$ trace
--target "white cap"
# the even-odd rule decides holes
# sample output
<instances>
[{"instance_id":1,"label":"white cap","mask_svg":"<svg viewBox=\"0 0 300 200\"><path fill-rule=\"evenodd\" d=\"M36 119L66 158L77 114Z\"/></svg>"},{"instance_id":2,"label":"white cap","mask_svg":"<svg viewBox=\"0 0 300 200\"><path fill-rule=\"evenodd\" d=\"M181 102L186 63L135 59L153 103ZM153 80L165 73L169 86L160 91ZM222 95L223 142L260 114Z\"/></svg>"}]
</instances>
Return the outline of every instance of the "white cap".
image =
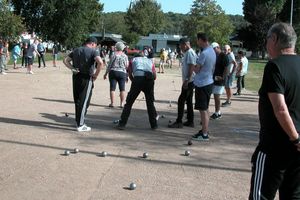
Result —
<instances>
[{"instance_id":1,"label":"white cap","mask_svg":"<svg viewBox=\"0 0 300 200\"><path fill-rule=\"evenodd\" d=\"M215 42L214 41L211 45L213 49L214 48L219 47L219 44Z\"/></svg>"},{"instance_id":2,"label":"white cap","mask_svg":"<svg viewBox=\"0 0 300 200\"><path fill-rule=\"evenodd\" d=\"M115 45L115 46L118 52L119 51L123 51L125 47L124 43L120 42L117 42Z\"/></svg>"}]
</instances>

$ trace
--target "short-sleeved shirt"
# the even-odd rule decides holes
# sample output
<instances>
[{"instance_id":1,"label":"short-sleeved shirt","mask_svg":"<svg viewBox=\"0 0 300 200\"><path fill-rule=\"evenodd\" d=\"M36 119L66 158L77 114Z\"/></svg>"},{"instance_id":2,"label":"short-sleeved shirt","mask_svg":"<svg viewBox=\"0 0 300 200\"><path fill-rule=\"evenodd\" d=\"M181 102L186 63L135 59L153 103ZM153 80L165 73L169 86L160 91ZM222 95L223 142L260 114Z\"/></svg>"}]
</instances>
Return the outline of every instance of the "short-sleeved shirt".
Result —
<instances>
[{"instance_id":1,"label":"short-sleeved shirt","mask_svg":"<svg viewBox=\"0 0 300 200\"><path fill-rule=\"evenodd\" d=\"M243 63L242 75L246 75L248 70L248 66L249 64L248 60L245 56L241 59L242 65Z\"/></svg>"},{"instance_id":2,"label":"short-sleeved shirt","mask_svg":"<svg viewBox=\"0 0 300 200\"><path fill-rule=\"evenodd\" d=\"M145 74L145 72L150 72L154 73L155 71L155 67L153 63L149 58L145 57L134 57L129 64L129 68L131 69L133 75L136 76L144 76Z\"/></svg>"},{"instance_id":3,"label":"short-sleeved shirt","mask_svg":"<svg viewBox=\"0 0 300 200\"><path fill-rule=\"evenodd\" d=\"M41 43L40 42L37 46L38 53L39 52L45 52L45 48L43 44Z\"/></svg>"},{"instance_id":4,"label":"short-sleeved shirt","mask_svg":"<svg viewBox=\"0 0 300 200\"><path fill-rule=\"evenodd\" d=\"M19 45L15 45L12 51L14 57L15 56L19 56L21 52L21 49Z\"/></svg>"},{"instance_id":5,"label":"short-sleeved shirt","mask_svg":"<svg viewBox=\"0 0 300 200\"><path fill-rule=\"evenodd\" d=\"M195 74L193 73L192 77L189 77L189 67L190 63L192 65L196 65L196 62L197 56L195 52L192 48L190 48L185 52L182 62L182 80L184 81L188 78L189 78L189 82L192 82Z\"/></svg>"},{"instance_id":6,"label":"short-sleeved shirt","mask_svg":"<svg viewBox=\"0 0 300 200\"><path fill-rule=\"evenodd\" d=\"M297 131L300 132L300 61L300 57L295 55L282 55L272 60L267 63L265 68L261 87L259 91L259 117L261 126L260 133L259 149L269 153L275 153L284 156L288 156L297 153L296 147L290 142L289 138L280 125L276 117L270 100L267 93L276 93L284 95L285 101L290 115ZM298 154L300 156L299 151Z\"/></svg>"},{"instance_id":7,"label":"short-sleeved shirt","mask_svg":"<svg viewBox=\"0 0 300 200\"><path fill-rule=\"evenodd\" d=\"M214 85L223 86L224 84L224 80L216 80L215 77L218 76L223 77L224 73L224 70L225 72L227 66L228 66L229 61L227 55L225 53L221 52L221 53L217 55L215 68L213 76L214 81Z\"/></svg>"},{"instance_id":8,"label":"short-sleeved shirt","mask_svg":"<svg viewBox=\"0 0 300 200\"><path fill-rule=\"evenodd\" d=\"M53 54L58 54L59 52L59 46L56 44L54 44L53 47Z\"/></svg>"},{"instance_id":9,"label":"short-sleeved shirt","mask_svg":"<svg viewBox=\"0 0 300 200\"><path fill-rule=\"evenodd\" d=\"M211 46L207 46L209 47L204 48L197 60L197 65L198 63L201 67L200 71L197 73L196 74L194 78L194 85L198 87L203 87L211 84L214 82L213 79L213 75L216 62L216 56L215 52Z\"/></svg>"},{"instance_id":10,"label":"short-sleeved shirt","mask_svg":"<svg viewBox=\"0 0 300 200\"><path fill-rule=\"evenodd\" d=\"M232 73L233 68L234 64L231 62L235 61L235 57L233 53L234 52L229 52L231 53L227 54L229 62L228 66L227 67L227 73L225 74L230 75L228 74Z\"/></svg>"},{"instance_id":11,"label":"short-sleeved shirt","mask_svg":"<svg viewBox=\"0 0 300 200\"><path fill-rule=\"evenodd\" d=\"M94 73L96 67L95 66L95 58L98 56L100 56L98 51L95 49L84 46L82 47L76 48L75 50L68 55L72 60L74 68L79 69L80 73L92 76Z\"/></svg>"},{"instance_id":12,"label":"short-sleeved shirt","mask_svg":"<svg viewBox=\"0 0 300 200\"><path fill-rule=\"evenodd\" d=\"M37 45L34 43L30 45L27 52L27 57L31 58L34 57L35 53L34 53L37 49Z\"/></svg>"},{"instance_id":13,"label":"short-sleeved shirt","mask_svg":"<svg viewBox=\"0 0 300 200\"><path fill-rule=\"evenodd\" d=\"M115 53L112 57L109 64L108 69L108 71L117 71L125 73L127 73L128 60L128 56L124 53Z\"/></svg>"}]
</instances>

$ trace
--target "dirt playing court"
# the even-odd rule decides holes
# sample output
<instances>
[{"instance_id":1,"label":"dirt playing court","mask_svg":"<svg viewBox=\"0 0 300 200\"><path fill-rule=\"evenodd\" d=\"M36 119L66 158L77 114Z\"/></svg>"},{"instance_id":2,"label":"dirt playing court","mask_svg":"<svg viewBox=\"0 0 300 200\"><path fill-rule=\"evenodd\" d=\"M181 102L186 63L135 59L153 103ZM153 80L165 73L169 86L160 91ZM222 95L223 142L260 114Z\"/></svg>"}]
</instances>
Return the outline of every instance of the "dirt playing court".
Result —
<instances>
[{"instance_id":1,"label":"dirt playing court","mask_svg":"<svg viewBox=\"0 0 300 200\"><path fill-rule=\"evenodd\" d=\"M60 68L48 67L39 69L35 66L33 75L25 75L25 69L14 70L10 68L7 75L0 76L1 93L0 102L0 200L7 200L118 200L128 199L143 200L240 200L247 199L250 182L250 159L258 140L258 133L259 127L257 109L258 97L256 92L244 91L243 95L234 98L231 107L222 108L223 115L222 119L210 122L210 142L193 142L192 146L187 145L188 139L200 129L199 113L195 111L196 128L171 129L167 127L169 120L175 120L177 115L177 107L176 102L181 88L181 74L178 68L167 69L165 74L159 74L155 86L156 110L165 118L160 118L158 124L159 128L155 131L150 130L145 101L142 94L138 98L133 107L126 130L122 131L115 129L113 121L119 118L121 112L120 108L109 108L109 82L103 79L103 70L95 83L91 104L88 110L87 119L87 124L92 127L92 131L87 133L79 133L75 131L74 110L72 91L71 72L64 67L60 61ZM77 154L72 153L68 156L62 155L66 149L72 150L76 147L81 151ZM136 190L127 190L131 182L137 183ZM108 151L108 157L102 157L98 155L103 151ZM141 157L144 152L148 152L150 156L146 159ZM191 151L191 156L184 156L185 149ZM214 103L212 98L210 110L214 112ZM131 87L127 84L126 91ZM64 113L70 114L67 118Z\"/></svg>"}]
</instances>

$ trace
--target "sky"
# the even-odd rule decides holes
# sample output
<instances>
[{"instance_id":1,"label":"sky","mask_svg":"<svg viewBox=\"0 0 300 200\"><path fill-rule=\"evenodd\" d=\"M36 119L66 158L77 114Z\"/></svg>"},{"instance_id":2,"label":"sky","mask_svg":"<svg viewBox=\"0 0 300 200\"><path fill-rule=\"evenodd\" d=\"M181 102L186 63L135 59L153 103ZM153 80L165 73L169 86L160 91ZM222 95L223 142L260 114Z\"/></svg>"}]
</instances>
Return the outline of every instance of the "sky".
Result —
<instances>
[{"instance_id":1,"label":"sky","mask_svg":"<svg viewBox=\"0 0 300 200\"><path fill-rule=\"evenodd\" d=\"M193 2L193 0L155 0L161 5L163 12L170 12L181 13L185 14L189 12ZM227 14L231 14L235 15L236 14L243 15L242 4L243 0L216 0L217 4L219 4L225 12ZM129 6L131 0L100 0L101 3L104 3L104 12L111 12L120 11L125 12Z\"/></svg>"}]
</instances>

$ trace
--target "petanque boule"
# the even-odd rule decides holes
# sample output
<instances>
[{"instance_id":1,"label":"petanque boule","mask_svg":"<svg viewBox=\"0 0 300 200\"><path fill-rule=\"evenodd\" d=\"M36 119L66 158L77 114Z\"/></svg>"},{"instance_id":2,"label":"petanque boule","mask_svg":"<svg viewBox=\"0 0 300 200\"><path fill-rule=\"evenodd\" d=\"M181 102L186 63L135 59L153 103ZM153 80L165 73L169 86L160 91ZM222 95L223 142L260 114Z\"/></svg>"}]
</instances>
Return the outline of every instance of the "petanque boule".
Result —
<instances>
[{"instance_id":1,"label":"petanque boule","mask_svg":"<svg viewBox=\"0 0 300 200\"><path fill-rule=\"evenodd\" d=\"M118 124L119 122L119 120L114 120L113 122L114 124Z\"/></svg>"},{"instance_id":2,"label":"petanque boule","mask_svg":"<svg viewBox=\"0 0 300 200\"><path fill-rule=\"evenodd\" d=\"M189 156L190 155L190 151L188 150L186 150L184 155L187 156Z\"/></svg>"},{"instance_id":3,"label":"petanque boule","mask_svg":"<svg viewBox=\"0 0 300 200\"><path fill-rule=\"evenodd\" d=\"M169 120L169 124L173 123L172 122L172 120Z\"/></svg>"},{"instance_id":4,"label":"petanque boule","mask_svg":"<svg viewBox=\"0 0 300 200\"><path fill-rule=\"evenodd\" d=\"M190 141L189 139L188 144L188 145L192 145L193 144L191 139Z\"/></svg>"},{"instance_id":5,"label":"petanque boule","mask_svg":"<svg viewBox=\"0 0 300 200\"><path fill-rule=\"evenodd\" d=\"M73 150L74 153L79 153L79 149L78 148L74 148L74 152Z\"/></svg>"},{"instance_id":6,"label":"petanque boule","mask_svg":"<svg viewBox=\"0 0 300 200\"><path fill-rule=\"evenodd\" d=\"M144 158L148 158L149 154L146 152L144 152L142 157Z\"/></svg>"},{"instance_id":7,"label":"petanque boule","mask_svg":"<svg viewBox=\"0 0 300 200\"><path fill-rule=\"evenodd\" d=\"M70 155L70 151L69 150L65 150L64 153L65 156L69 156Z\"/></svg>"},{"instance_id":8,"label":"petanque boule","mask_svg":"<svg viewBox=\"0 0 300 200\"><path fill-rule=\"evenodd\" d=\"M103 151L101 154L102 157L105 157L109 154L105 151Z\"/></svg>"},{"instance_id":9,"label":"petanque boule","mask_svg":"<svg viewBox=\"0 0 300 200\"><path fill-rule=\"evenodd\" d=\"M65 116L68 117L70 115L67 113L65 113Z\"/></svg>"},{"instance_id":10,"label":"petanque boule","mask_svg":"<svg viewBox=\"0 0 300 200\"><path fill-rule=\"evenodd\" d=\"M135 183L131 183L129 186L130 191L131 190L135 190L137 186L136 185Z\"/></svg>"},{"instance_id":11,"label":"petanque boule","mask_svg":"<svg viewBox=\"0 0 300 200\"><path fill-rule=\"evenodd\" d=\"M165 118L165 115L161 115L161 118Z\"/></svg>"}]
</instances>

